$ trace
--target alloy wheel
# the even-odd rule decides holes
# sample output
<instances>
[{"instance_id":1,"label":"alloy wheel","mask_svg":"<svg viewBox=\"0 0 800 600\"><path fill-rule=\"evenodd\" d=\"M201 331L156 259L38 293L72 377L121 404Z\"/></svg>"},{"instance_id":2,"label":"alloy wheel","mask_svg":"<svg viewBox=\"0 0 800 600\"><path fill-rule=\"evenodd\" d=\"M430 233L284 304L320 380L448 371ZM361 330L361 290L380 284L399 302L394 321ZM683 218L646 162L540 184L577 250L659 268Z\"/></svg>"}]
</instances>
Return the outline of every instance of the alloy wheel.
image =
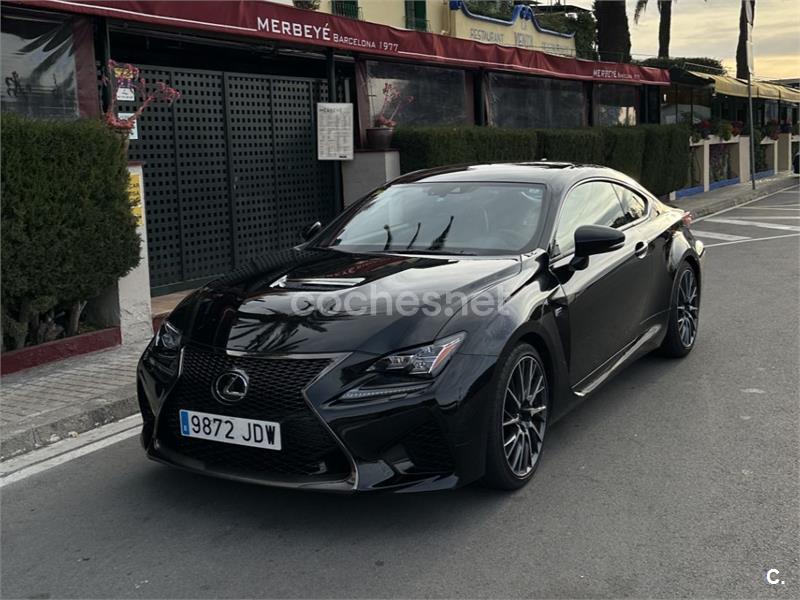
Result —
<instances>
[{"instance_id":1,"label":"alloy wheel","mask_svg":"<svg viewBox=\"0 0 800 600\"><path fill-rule=\"evenodd\" d=\"M690 348L693 344L697 333L699 310L699 298L695 275L691 269L686 269L681 276L679 284L677 310L678 318L677 322L678 326L678 331L681 343L686 348Z\"/></svg>"},{"instance_id":2,"label":"alloy wheel","mask_svg":"<svg viewBox=\"0 0 800 600\"><path fill-rule=\"evenodd\" d=\"M546 427L547 405L547 381L541 365L532 355L521 357L512 370L506 385L503 410L502 431L506 461L513 474L520 479L529 475L537 463L541 452Z\"/></svg>"}]
</instances>

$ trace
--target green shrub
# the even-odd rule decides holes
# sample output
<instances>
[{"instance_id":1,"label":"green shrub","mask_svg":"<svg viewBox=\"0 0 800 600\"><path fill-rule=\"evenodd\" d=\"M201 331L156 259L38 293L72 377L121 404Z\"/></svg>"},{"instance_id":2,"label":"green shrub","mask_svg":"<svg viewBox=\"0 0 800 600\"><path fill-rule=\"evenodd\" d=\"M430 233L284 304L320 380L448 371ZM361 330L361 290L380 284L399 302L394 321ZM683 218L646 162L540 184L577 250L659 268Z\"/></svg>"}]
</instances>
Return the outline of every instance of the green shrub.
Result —
<instances>
[{"instance_id":1,"label":"green shrub","mask_svg":"<svg viewBox=\"0 0 800 600\"><path fill-rule=\"evenodd\" d=\"M437 166L475 162L530 160L542 159L609 166L625 173L640 182L657 195L663 195L685 186L689 165L689 131L684 125L648 125L633 127L599 127L574 129L524 130L499 129L488 127L452 127L400 128L395 133L392 145L400 150L401 170L405 172Z\"/></svg>"},{"instance_id":2,"label":"green shrub","mask_svg":"<svg viewBox=\"0 0 800 600\"><path fill-rule=\"evenodd\" d=\"M519 130L482 127L444 127L400 128L396 130L391 144L400 150L401 169L404 173L426 168L453 164L534 160L537 155L537 133L533 130Z\"/></svg>"},{"instance_id":3,"label":"green shrub","mask_svg":"<svg viewBox=\"0 0 800 600\"><path fill-rule=\"evenodd\" d=\"M564 161L585 164L603 164L604 156L602 131L598 128L583 128L579 129L554 129L540 130L538 134L540 142L539 149L540 157L552 161Z\"/></svg>"},{"instance_id":4,"label":"green shrub","mask_svg":"<svg viewBox=\"0 0 800 600\"><path fill-rule=\"evenodd\" d=\"M639 181L641 180L645 149L646 132L640 128L632 127L608 127L601 129L603 141L603 159L602 164L622 172Z\"/></svg>"},{"instance_id":5,"label":"green shrub","mask_svg":"<svg viewBox=\"0 0 800 600\"><path fill-rule=\"evenodd\" d=\"M138 264L140 242L127 193L128 175L122 140L98 120L56 121L32 120L5 112L2 116L2 295L3 341L18 349L28 341L36 343L39 315L55 308L65 308L71 311L67 334L76 334L78 316L86 301L97 295Z\"/></svg>"}]
</instances>

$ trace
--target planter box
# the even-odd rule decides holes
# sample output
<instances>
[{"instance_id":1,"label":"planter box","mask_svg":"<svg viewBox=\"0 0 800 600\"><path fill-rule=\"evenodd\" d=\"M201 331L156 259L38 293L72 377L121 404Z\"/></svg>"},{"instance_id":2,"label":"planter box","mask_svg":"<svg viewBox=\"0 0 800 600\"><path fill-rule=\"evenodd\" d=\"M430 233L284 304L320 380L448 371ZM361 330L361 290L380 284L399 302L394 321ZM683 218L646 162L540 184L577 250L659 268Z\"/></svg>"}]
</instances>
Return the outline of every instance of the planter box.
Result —
<instances>
[{"instance_id":1,"label":"planter box","mask_svg":"<svg viewBox=\"0 0 800 600\"><path fill-rule=\"evenodd\" d=\"M716 181L709 184L709 189L712 190L716 189L730 185L734 185L740 183L739 177L735 177Z\"/></svg>"},{"instance_id":2,"label":"planter box","mask_svg":"<svg viewBox=\"0 0 800 600\"><path fill-rule=\"evenodd\" d=\"M62 339L4 353L0 357L0 375L5 375L33 367L75 356L113 347L121 344L121 334L119 326L105 329Z\"/></svg>"},{"instance_id":3,"label":"planter box","mask_svg":"<svg viewBox=\"0 0 800 600\"><path fill-rule=\"evenodd\" d=\"M724 140L720 137L715 135L711 135L708 139L702 139L696 142L690 140L690 147L697 147L701 146L705 144L711 145L722 144L739 144L741 136L733 136L728 140Z\"/></svg>"}]
</instances>

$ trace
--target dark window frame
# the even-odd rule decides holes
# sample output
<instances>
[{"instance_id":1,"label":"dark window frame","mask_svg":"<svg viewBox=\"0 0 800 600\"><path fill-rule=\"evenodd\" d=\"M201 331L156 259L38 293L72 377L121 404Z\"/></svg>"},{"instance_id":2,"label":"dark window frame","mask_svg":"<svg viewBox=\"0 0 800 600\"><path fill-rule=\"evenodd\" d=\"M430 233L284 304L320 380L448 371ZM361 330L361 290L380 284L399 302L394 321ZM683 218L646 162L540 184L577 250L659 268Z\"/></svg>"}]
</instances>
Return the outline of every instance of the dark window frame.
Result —
<instances>
[{"instance_id":1,"label":"dark window frame","mask_svg":"<svg viewBox=\"0 0 800 600\"><path fill-rule=\"evenodd\" d=\"M405 0L405 25L407 29L430 32L430 24L427 18L427 4L426 0Z\"/></svg>"}]
</instances>

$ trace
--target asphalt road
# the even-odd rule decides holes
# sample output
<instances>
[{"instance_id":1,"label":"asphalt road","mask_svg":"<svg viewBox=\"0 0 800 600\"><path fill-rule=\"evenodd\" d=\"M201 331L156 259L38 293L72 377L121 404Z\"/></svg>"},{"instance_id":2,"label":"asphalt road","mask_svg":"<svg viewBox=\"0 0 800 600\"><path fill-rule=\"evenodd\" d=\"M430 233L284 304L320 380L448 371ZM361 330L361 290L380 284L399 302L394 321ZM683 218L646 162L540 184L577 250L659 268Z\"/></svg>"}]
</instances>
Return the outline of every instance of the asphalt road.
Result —
<instances>
[{"instance_id":1,"label":"asphalt road","mask_svg":"<svg viewBox=\"0 0 800 600\"><path fill-rule=\"evenodd\" d=\"M501 494L474 486L454 492L419 495L349 497L284 491L216 480L172 470L145 460L134 437L7 486L2 491L2 597L156 598L163 597L800 597L800 565L798 403L800 196L796 188L695 224L709 245L698 344L688 359L673 361L649 357L637 363L553 427L536 481L517 494ZM779 569L770 576L784 584L769 585L764 579L767 569Z\"/></svg>"}]
</instances>

